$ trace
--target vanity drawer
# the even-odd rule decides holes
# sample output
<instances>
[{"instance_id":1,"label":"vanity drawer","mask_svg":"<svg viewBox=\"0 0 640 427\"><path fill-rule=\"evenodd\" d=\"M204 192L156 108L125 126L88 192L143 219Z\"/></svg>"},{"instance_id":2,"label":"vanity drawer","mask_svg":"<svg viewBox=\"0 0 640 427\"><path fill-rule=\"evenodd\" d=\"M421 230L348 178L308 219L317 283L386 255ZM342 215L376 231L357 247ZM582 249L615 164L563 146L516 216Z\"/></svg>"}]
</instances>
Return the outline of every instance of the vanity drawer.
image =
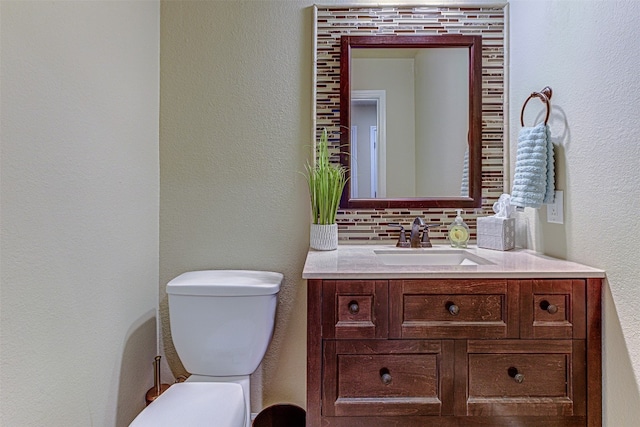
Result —
<instances>
[{"instance_id":1,"label":"vanity drawer","mask_svg":"<svg viewBox=\"0 0 640 427\"><path fill-rule=\"evenodd\" d=\"M323 281L322 316L323 320L322 337L327 338L347 339L356 338L386 338L388 334L388 281L367 281L355 280L337 281Z\"/></svg>"},{"instance_id":2,"label":"vanity drawer","mask_svg":"<svg viewBox=\"0 0 640 427\"><path fill-rule=\"evenodd\" d=\"M469 340L467 344L467 396L466 415L485 416L540 416L544 415L559 416L586 416L585 394L586 382L586 369L584 356L585 340Z\"/></svg>"},{"instance_id":3,"label":"vanity drawer","mask_svg":"<svg viewBox=\"0 0 640 427\"><path fill-rule=\"evenodd\" d=\"M586 334L586 302L585 297L586 285L584 280L520 280L521 302L521 334L521 338L564 339L584 339Z\"/></svg>"},{"instance_id":4,"label":"vanity drawer","mask_svg":"<svg viewBox=\"0 0 640 427\"><path fill-rule=\"evenodd\" d=\"M509 283L505 280L435 280L391 280L389 286L390 308L389 335L393 338L517 338L519 333L518 316L518 283Z\"/></svg>"},{"instance_id":5,"label":"vanity drawer","mask_svg":"<svg viewBox=\"0 0 640 427\"><path fill-rule=\"evenodd\" d=\"M372 340L362 340L344 341L336 340L324 342L323 404L321 413L325 416L362 416L374 414L378 416L409 416L453 414L453 341L404 340L400 341Z\"/></svg>"}]
</instances>

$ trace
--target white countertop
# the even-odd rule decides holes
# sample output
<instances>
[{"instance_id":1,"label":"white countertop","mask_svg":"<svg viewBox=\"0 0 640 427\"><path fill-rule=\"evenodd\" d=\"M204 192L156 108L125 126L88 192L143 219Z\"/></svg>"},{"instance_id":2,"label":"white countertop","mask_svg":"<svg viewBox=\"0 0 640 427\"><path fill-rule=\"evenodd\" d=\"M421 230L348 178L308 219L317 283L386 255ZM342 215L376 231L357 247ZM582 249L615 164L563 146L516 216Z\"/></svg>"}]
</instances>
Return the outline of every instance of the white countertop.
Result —
<instances>
[{"instance_id":1,"label":"white countertop","mask_svg":"<svg viewBox=\"0 0 640 427\"><path fill-rule=\"evenodd\" d=\"M430 249L397 248L393 245L347 245L339 245L336 251L323 251L309 250L303 271L303 279L383 279L420 278L585 278L605 278L605 271L568 261L554 258L525 249L516 249L508 251L497 251L471 246L465 250L487 260L493 264L481 265L385 265L373 251L429 251ZM438 244L432 250L455 250L447 246Z\"/></svg>"}]
</instances>

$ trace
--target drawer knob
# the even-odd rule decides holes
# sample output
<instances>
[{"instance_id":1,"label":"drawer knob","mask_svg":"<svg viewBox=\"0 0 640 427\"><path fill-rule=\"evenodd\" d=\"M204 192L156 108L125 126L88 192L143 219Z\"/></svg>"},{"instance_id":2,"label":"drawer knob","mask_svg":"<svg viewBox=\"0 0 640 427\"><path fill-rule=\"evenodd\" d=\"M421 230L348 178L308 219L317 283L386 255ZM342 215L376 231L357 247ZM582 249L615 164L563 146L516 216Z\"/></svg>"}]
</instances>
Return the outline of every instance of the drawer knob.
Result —
<instances>
[{"instance_id":1,"label":"drawer knob","mask_svg":"<svg viewBox=\"0 0 640 427\"><path fill-rule=\"evenodd\" d=\"M549 314L553 314L557 313L558 309L557 305L551 304L546 300L544 300L540 302L540 307L542 310L546 310Z\"/></svg>"},{"instance_id":2,"label":"drawer knob","mask_svg":"<svg viewBox=\"0 0 640 427\"><path fill-rule=\"evenodd\" d=\"M389 385L392 381L392 377L388 369L386 368L382 368L380 371L380 378L382 383L386 385Z\"/></svg>"},{"instance_id":3,"label":"drawer knob","mask_svg":"<svg viewBox=\"0 0 640 427\"><path fill-rule=\"evenodd\" d=\"M458 306L452 302L447 302L446 304L446 308L449 312L450 314L454 316L458 315L460 310Z\"/></svg>"},{"instance_id":4,"label":"drawer knob","mask_svg":"<svg viewBox=\"0 0 640 427\"><path fill-rule=\"evenodd\" d=\"M514 367L510 367L509 369L508 367L508 375L513 378L515 382L520 383L524 382L524 375L520 373L519 373L518 369Z\"/></svg>"},{"instance_id":5,"label":"drawer knob","mask_svg":"<svg viewBox=\"0 0 640 427\"><path fill-rule=\"evenodd\" d=\"M359 305L357 301L350 301L348 309L350 314L354 315L358 313L359 311Z\"/></svg>"}]
</instances>

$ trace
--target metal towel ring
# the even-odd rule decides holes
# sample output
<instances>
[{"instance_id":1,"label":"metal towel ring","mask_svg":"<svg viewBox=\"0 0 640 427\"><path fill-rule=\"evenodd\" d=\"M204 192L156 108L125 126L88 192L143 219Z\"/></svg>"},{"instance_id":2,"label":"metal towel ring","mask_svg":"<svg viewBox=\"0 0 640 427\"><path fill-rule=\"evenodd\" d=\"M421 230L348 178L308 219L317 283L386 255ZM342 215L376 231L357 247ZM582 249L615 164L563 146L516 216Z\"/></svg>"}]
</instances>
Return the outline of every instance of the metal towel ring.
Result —
<instances>
[{"instance_id":1,"label":"metal towel ring","mask_svg":"<svg viewBox=\"0 0 640 427\"><path fill-rule=\"evenodd\" d=\"M524 127L524 111L526 106L530 99L534 97L540 98L546 105L546 114L544 122L545 126L547 123L549 118L551 106L550 105L550 100L552 96L552 90L548 85L539 92L533 92L527 99L524 103L521 112L520 120L523 127Z\"/></svg>"}]
</instances>

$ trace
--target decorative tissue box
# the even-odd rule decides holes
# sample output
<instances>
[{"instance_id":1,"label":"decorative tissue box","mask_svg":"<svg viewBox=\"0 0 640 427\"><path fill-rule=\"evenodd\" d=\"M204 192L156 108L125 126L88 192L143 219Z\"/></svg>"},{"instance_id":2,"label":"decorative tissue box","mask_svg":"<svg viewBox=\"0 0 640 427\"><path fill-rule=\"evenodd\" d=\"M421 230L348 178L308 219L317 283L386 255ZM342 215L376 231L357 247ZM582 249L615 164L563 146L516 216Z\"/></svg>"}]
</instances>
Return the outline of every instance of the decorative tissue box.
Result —
<instances>
[{"instance_id":1,"label":"decorative tissue box","mask_svg":"<svg viewBox=\"0 0 640 427\"><path fill-rule=\"evenodd\" d=\"M477 246L483 248L506 251L515 248L515 218L500 218L492 216L490 217L481 217L477 218Z\"/></svg>"}]
</instances>

